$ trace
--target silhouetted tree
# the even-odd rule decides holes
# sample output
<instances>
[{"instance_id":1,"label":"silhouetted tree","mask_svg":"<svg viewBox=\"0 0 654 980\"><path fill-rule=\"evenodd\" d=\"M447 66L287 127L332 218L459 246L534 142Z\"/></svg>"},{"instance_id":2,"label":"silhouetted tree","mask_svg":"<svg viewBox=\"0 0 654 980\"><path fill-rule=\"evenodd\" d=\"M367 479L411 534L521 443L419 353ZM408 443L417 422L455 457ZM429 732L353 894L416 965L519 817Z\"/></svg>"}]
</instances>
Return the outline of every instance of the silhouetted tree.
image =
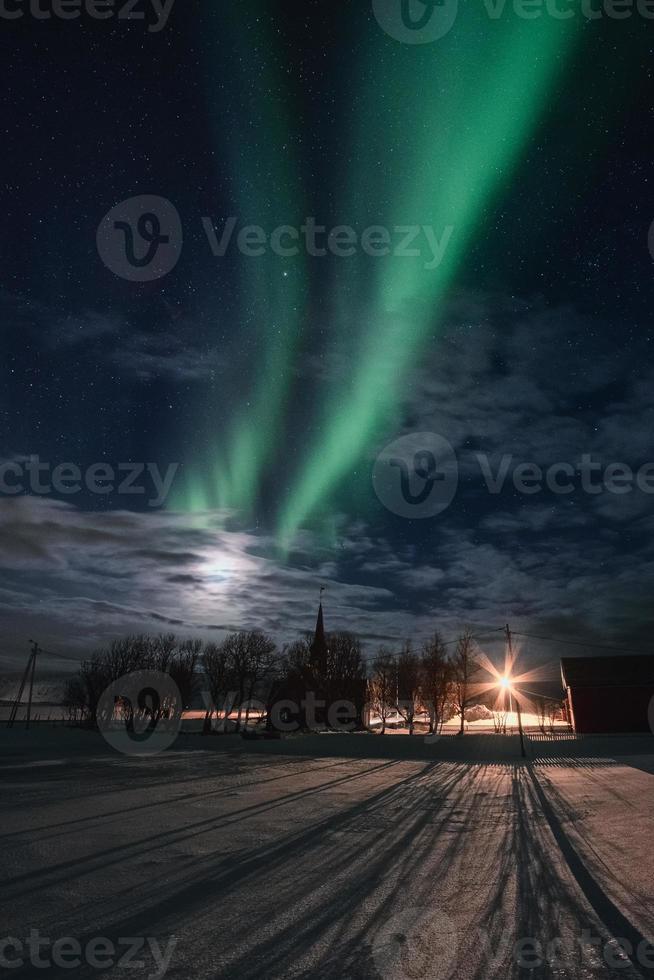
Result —
<instances>
[{"instance_id":1,"label":"silhouetted tree","mask_svg":"<svg viewBox=\"0 0 654 980\"><path fill-rule=\"evenodd\" d=\"M396 701L397 663L395 655L387 648L381 647L372 663L370 685L371 701L381 720L381 734L385 734L386 721L392 707Z\"/></svg>"},{"instance_id":2,"label":"silhouetted tree","mask_svg":"<svg viewBox=\"0 0 654 980\"><path fill-rule=\"evenodd\" d=\"M311 638L308 634L305 638L296 641L285 647L273 673L267 704L268 724L271 724L270 719L273 706L283 701L292 703L293 708L286 705L281 713L281 720L287 723L292 721L301 728L306 728L306 717L302 706L308 690L313 690L312 645Z\"/></svg>"},{"instance_id":3,"label":"silhouetted tree","mask_svg":"<svg viewBox=\"0 0 654 980\"><path fill-rule=\"evenodd\" d=\"M286 648L278 664L279 670L271 693L269 711L274 703L284 701L293 702L295 709L284 710L285 720L293 720L303 729L310 724L305 708L309 696L315 699L315 723L319 726L328 725L329 708L337 702L346 702L352 706L355 726L362 727L367 691L367 675L360 642L354 635L346 632L326 634L316 656L315 638L308 636Z\"/></svg>"},{"instance_id":4,"label":"silhouetted tree","mask_svg":"<svg viewBox=\"0 0 654 980\"><path fill-rule=\"evenodd\" d=\"M169 674L174 657L179 654L182 645L173 633L166 634L148 635L134 638L136 648L140 653L140 663L144 666L140 669L149 669Z\"/></svg>"},{"instance_id":5,"label":"silhouetted tree","mask_svg":"<svg viewBox=\"0 0 654 980\"><path fill-rule=\"evenodd\" d=\"M397 704L398 710L407 723L410 736L414 730L415 715L417 711L420 697L421 685L421 665L420 658L412 650L408 642L397 658Z\"/></svg>"},{"instance_id":6,"label":"silhouetted tree","mask_svg":"<svg viewBox=\"0 0 654 980\"><path fill-rule=\"evenodd\" d=\"M493 726L495 734L506 734L507 721L508 713L505 707L493 709L492 713L493 721Z\"/></svg>"},{"instance_id":7,"label":"silhouetted tree","mask_svg":"<svg viewBox=\"0 0 654 980\"><path fill-rule=\"evenodd\" d=\"M435 734L439 732L445 719L446 708L452 694L453 666L439 633L435 633L433 637L424 644L421 656L421 696L422 702L429 715L429 734Z\"/></svg>"},{"instance_id":8,"label":"silhouetted tree","mask_svg":"<svg viewBox=\"0 0 654 980\"><path fill-rule=\"evenodd\" d=\"M227 716L234 702L229 700L229 694L233 689L233 678L232 667L228 653L223 644L208 643L205 647L202 657L204 673L208 686L208 691L211 703L206 709L205 720L205 731L210 727L213 713L223 710Z\"/></svg>"},{"instance_id":9,"label":"silhouetted tree","mask_svg":"<svg viewBox=\"0 0 654 980\"><path fill-rule=\"evenodd\" d=\"M474 641L467 629L458 640L452 662L453 670L453 683L452 687L456 712L460 717L460 734L464 735L465 725L465 711L474 701L476 687L481 669L481 665L474 651Z\"/></svg>"},{"instance_id":10,"label":"silhouetted tree","mask_svg":"<svg viewBox=\"0 0 654 980\"><path fill-rule=\"evenodd\" d=\"M200 648L199 641L178 641L174 634L147 635L137 634L112 641L108 649L97 653L82 663L78 676L80 684L84 691L85 715L91 724L96 725L99 700L109 685L136 671L153 671L170 674L177 683L185 703L191 699L194 673ZM135 705L118 695L118 708L122 713L128 727L132 725L135 712L139 710L150 717L154 724L173 707L159 700L155 690L152 697L146 696L142 704ZM80 687L76 694L80 698Z\"/></svg>"},{"instance_id":11,"label":"silhouetted tree","mask_svg":"<svg viewBox=\"0 0 654 980\"><path fill-rule=\"evenodd\" d=\"M562 710L564 702L553 700L548 700L547 715L550 729L553 729L555 722L562 718Z\"/></svg>"},{"instance_id":12,"label":"silhouetted tree","mask_svg":"<svg viewBox=\"0 0 654 980\"><path fill-rule=\"evenodd\" d=\"M276 647L274 641L267 635L258 631L242 631L228 635L221 645L227 657L231 675L234 679L236 702L238 709L237 730L241 730L244 709L246 724L249 716L250 703L261 682L272 672L276 659L275 655Z\"/></svg>"},{"instance_id":13,"label":"silhouetted tree","mask_svg":"<svg viewBox=\"0 0 654 980\"><path fill-rule=\"evenodd\" d=\"M253 631L248 634L249 665L248 669L246 690L245 723L247 725L252 704L255 698L262 702L265 698L268 690L264 690L264 685L272 681L272 676L279 659L275 642L265 633Z\"/></svg>"},{"instance_id":14,"label":"silhouetted tree","mask_svg":"<svg viewBox=\"0 0 654 980\"><path fill-rule=\"evenodd\" d=\"M535 695L532 700L539 727L542 733L544 734L546 729L546 723L548 704L548 699L539 695Z\"/></svg>"},{"instance_id":15,"label":"silhouetted tree","mask_svg":"<svg viewBox=\"0 0 654 980\"><path fill-rule=\"evenodd\" d=\"M357 637L348 632L328 633L327 640L328 647L327 666L327 675L324 679L323 687L326 696L327 710L338 701L345 701L354 707L354 722L357 728L362 726L363 712L366 704L367 676L365 663L363 659L361 643Z\"/></svg>"},{"instance_id":16,"label":"silhouetted tree","mask_svg":"<svg viewBox=\"0 0 654 980\"><path fill-rule=\"evenodd\" d=\"M79 673L78 673L67 679L64 688L62 705L67 709L69 720L77 722L84 722L88 710L87 703L87 693L86 688Z\"/></svg>"},{"instance_id":17,"label":"silhouetted tree","mask_svg":"<svg viewBox=\"0 0 654 980\"><path fill-rule=\"evenodd\" d=\"M176 684L180 692L182 700L182 708L190 707L197 681L196 672L203 645L200 639L188 639L180 644L178 649L172 653L168 666L168 672Z\"/></svg>"}]
</instances>

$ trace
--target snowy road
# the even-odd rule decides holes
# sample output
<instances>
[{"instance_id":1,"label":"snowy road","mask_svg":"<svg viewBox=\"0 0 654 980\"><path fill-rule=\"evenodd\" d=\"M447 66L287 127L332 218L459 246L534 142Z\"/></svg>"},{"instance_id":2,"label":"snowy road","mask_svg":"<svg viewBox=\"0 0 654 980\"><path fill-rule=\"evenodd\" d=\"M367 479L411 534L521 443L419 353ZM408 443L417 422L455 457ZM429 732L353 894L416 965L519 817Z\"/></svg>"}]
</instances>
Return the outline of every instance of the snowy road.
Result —
<instances>
[{"instance_id":1,"label":"snowy road","mask_svg":"<svg viewBox=\"0 0 654 980\"><path fill-rule=\"evenodd\" d=\"M520 765L428 760L317 758L251 753L238 744L230 751L177 750L148 760L114 755L97 740L76 751L67 732L60 745L21 754L14 739L1 759L2 819L0 866L3 870L0 936L19 938L23 946L5 947L9 977L149 977L170 952L168 978L332 978L336 980L424 978L631 977L654 974L654 952L644 941L654 937L654 860L651 855L654 779L651 758ZM49 969L36 968L25 940L32 928L43 941L39 954ZM631 960L608 940L629 939ZM51 947L71 936L82 950L78 961L74 946ZM128 950L127 937L143 940L141 951Z\"/></svg>"}]
</instances>

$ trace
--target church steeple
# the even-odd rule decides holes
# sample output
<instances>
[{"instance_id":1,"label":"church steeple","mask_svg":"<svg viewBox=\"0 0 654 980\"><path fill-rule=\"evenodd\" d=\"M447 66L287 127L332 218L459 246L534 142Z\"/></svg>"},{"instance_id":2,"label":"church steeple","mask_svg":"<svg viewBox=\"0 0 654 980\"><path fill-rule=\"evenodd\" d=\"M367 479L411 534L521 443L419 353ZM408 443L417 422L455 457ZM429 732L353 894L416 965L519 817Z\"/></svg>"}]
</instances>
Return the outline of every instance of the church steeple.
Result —
<instances>
[{"instance_id":1,"label":"church steeple","mask_svg":"<svg viewBox=\"0 0 654 980\"><path fill-rule=\"evenodd\" d=\"M314 646L326 643L325 638L324 623L322 601L320 601L314 637Z\"/></svg>"},{"instance_id":2,"label":"church steeple","mask_svg":"<svg viewBox=\"0 0 654 980\"><path fill-rule=\"evenodd\" d=\"M311 646L311 659L312 665L322 673L326 669L327 653L327 641L324 626L324 622L322 600L323 586L320 591L320 600L314 636Z\"/></svg>"}]
</instances>

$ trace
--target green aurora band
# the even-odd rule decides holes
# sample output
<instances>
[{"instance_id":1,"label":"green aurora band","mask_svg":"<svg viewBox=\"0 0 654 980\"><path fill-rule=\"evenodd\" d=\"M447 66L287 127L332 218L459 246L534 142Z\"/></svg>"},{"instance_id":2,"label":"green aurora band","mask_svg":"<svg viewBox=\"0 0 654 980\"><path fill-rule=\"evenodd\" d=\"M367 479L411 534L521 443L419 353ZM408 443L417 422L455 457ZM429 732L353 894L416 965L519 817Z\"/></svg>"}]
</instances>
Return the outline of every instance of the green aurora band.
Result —
<instances>
[{"instance_id":1,"label":"green aurora band","mask_svg":"<svg viewBox=\"0 0 654 980\"><path fill-rule=\"evenodd\" d=\"M393 70L380 48L395 43L382 37L372 41L369 57L381 67L374 76L382 86L365 92L360 118L358 159L364 162L363 170L350 176L362 193L383 161L398 190L383 223L376 217L372 223L387 225L432 224L439 235L448 224L454 229L441 265L434 271L424 270L424 257L391 257L369 259L377 266L377 283L369 315L362 325L351 378L326 401L321 443L315 445L281 514L277 533L284 548L291 547L295 533L328 503L341 482L381 438L399 405L408 371L417 359L485 213L510 180L547 103L547 98L578 35L573 23L543 16L538 20L521 20L509 11L501 21L489 20L481 3L463 8L451 34L426 48L397 45ZM384 133L396 131L399 121L403 136L395 145L402 157L400 164L384 151Z\"/></svg>"},{"instance_id":2,"label":"green aurora band","mask_svg":"<svg viewBox=\"0 0 654 980\"><path fill-rule=\"evenodd\" d=\"M187 475L185 493L172 506L194 514L218 510L250 517L259 490L260 474L270 459L284 423L284 416L293 377L296 350L305 316L307 278L302 257L280 263L279 257L270 253L257 258L240 256L238 286L241 308L248 307L248 331L241 330L244 346L253 351L248 378L238 378L238 406L229 430L222 438L203 432L194 456L209 462ZM228 49L235 53L231 65L234 74L233 125L225 142L226 120L216 120L215 142L220 159L228 159L230 198L235 205L240 227L251 223L277 225L301 220L305 211L303 187L293 157L292 128L283 111L285 100L284 84L273 67L275 39L263 20L253 18L246 24L238 5L221 3L213 10L216 37L229 38ZM216 408L213 404L198 406L198 416L215 424ZM247 51L247 57L238 57L240 51Z\"/></svg>"},{"instance_id":3,"label":"green aurora band","mask_svg":"<svg viewBox=\"0 0 654 980\"><path fill-rule=\"evenodd\" d=\"M433 331L443 303L484 220L512 178L576 40L578 19L562 22L544 15L536 20L519 19L509 8L501 19L491 20L481 2L462 5L452 32L432 45L410 46L395 42L367 17L362 76L352 79L348 169L336 175L342 222L358 226L432 225L439 237L447 225L453 229L441 264L434 270L425 269L425 256L343 259L334 277L329 316L333 349L344 348L351 371L337 383L327 381L309 449L278 514L277 539L283 551L290 549L297 531L317 519L330 538L334 501L345 478L396 425L406 379ZM251 519L266 468L274 463L274 447L283 444L287 412L307 312L310 272L306 256L284 261L270 253L258 259L240 257L240 295L247 300L253 358L251 377L239 385L236 414L225 440L201 432L196 440L196 457L209 462L189 475L186 493L172 505L195 514L220 509ZM293 156L292 122L281 109L287 102L272 52L275 40L263 19L249 16L246 30L242 11L229 3L216 9L216 30L232 39L234 80L240 96L238 125L226 145L217 126L216 143L222 158L230 152L231 193L244 223L301 226L309 210L298 163ZM214 404L198 406L200 417L211 420L218 415Z\"/></svg>"}]
</instances>

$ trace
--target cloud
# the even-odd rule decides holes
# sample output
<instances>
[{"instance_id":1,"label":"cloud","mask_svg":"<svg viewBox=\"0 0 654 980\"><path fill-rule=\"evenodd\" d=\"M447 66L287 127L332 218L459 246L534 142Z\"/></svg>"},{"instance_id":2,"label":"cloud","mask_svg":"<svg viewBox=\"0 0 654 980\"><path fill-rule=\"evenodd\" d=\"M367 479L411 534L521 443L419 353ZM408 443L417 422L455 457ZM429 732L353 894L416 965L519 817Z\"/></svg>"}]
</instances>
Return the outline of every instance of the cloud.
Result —
<instances>
[{"instance_id":1,"label":"cloud","mask_svg":"<svg viewBox=\"0 0 654 980\"><path fill-rule=\"evenodd\" d=\"M40 302L4 291L0 293L0 310L8 333L14 332L19 336L30 334L34 342L49 351L64 351L74 348L92 353L96 361L103 361L127 375L146 381L161 379L182 383L212 381L218 369L225 366L225 354L212 342L198 343L198 325L192 318L183 316L166 304L161 318L168 328L150 331L136 330L125 317L88 309L62 314L56 309Z\"/></svg>"},{"instance_id":2,"label":"cloud","mask_svg":"<svg viewBox=\"0 0 654 980\"><path fill-rule=\"evenodd\" d=\"M293 567L267 556L275 551L272 540L243 531L226 531L217 524L218 515L208 514L201 519L173 513L84 512L66 503L45 498L23 497L0 501L0 566L5 587L0 596L0 618L13 636L22 629L37 632L44 646L87 654L92 648L120 634L170 626L198 636L238 628L261 628L271 631L281 643L290 641L311 627L317 603L318 581L325 581L325 562L310 570L300 561ZM383 588L327 580L333 600L332 628L352 628L356 623L364 629L374 623L373 612L392 598Z\"/></svg>"},{"instance_id":3,"label":"cloud","mask_svg":"<svg viewBox=\"0 0 654 980\"><path fill-rule=\"evenodd\" d=\"M654 580L654 516L650 496L575 493L566 497L544 491L530 498L518 492L509 477L501 494L490 494L475 456L487 452L495 469L505 453L516 463L575 462L588 451L604 465L619 460L636 468L650 457L654 415L650 394L654 380L644 349L624 349L617 333L598 343L592 323L569 307L547 310L537 303L468 293L454 298L436 342L408 383L402 417L388 439L412 431L434 431L448 438L456 449L460 471L459 492L449 509L429 522L403 521L381 510L364 518L353 497L330 516L330 535L304 528L288 556L280 556L273 538L260 529L240 528L220 514L89 512L44 496L0 499L0 620L4 657L22 658L28 637L38 638L44 647L79 657L125 632L173 629L183 634L220 638L227 630L258 627L271 632L281 646L312 628L320 585L327 584L325 603L328 629L351 629L363 637L370 654L378 644L412 638L417 646L437 627L450 639L466 624L498 630L507 620L522 631L606 643L644 643L650 623L649 598ZM105 358L131 376L206 381L221 362L217 348L186 344L184 323L177 334L126 333L91 317L88 337L95 330ZM548 642L524 641L531 654L556 660L565 649ZM29 319L35 311L20 306L13 315ZM501 638L483 640L501 654ZM344 370L336 356L325 372ZM69 323L71 343L80 332ZM370 446L369 463L380 447Z\"/></svg>"},{"instance_id":4,"label":"cloud","mask_svg":"<svg viewBox=\"0 0 654 980\"><path fill-rule=\"evenodd\" d=\"M159 334L138 333L130 336L112 352L111 359L125 374L132 374L141 380L166 379L176 382L210 381L214 378L216 371L224 365L224 355L215 347L204 348L190 343L184 337L168 332Z\"/></svg>"},{"instance_id":5,"label":"cloud","mask_svg":"<svg viewBox=\"0 0 654 980\"><path fill-rule=\"evenodd\" d=\"M435 431L449 439L456 448L477 448L489 453L510 454L545 464L561 460L574 460L583 452L605 453L614 460L618 451L632 456L636 449L647 449L642 437L643 425L633 424L646 413L654 419L654 408L650 407L650 378L637 371L638 382L633 380L634 366L638 364L639 351L625 348L619 337L567 306L547 310L538 304L516 303L512 310L497 297L468 297L469 316L465 316L466 304L461 300L454 310L446 312L442 332L408 386L404 409L406 429ZM648 351L639 352L647 364Z\"/></svg>"},{"instance_id":6,"label":"cloud","mask_svg":"<svg viewBox=\"0 0 654 980\"><path fill-rule=\"evenodd\" d=\"M229 630L259 628L271 632L281 647L313 627L320 583L326 585L325 605L328 629L350 629L363 637L369 657L381 643L394 645L409 637L417 646L437 628L449 639L466 624L497 630L507 621L526 632L546 632L554 622L560 635L580 638L602 636L604 642L618 639L627 619L621 603L625 596L644 614L654 573L654 548L645 544L637 560L616 561L616 541L600 536L587 540L583 548L542 509L535 521L526 507L512 522L507 514L491 523L486 541L474 530L445 525L434 536L434 553L417 560L414 546L394 544L360 522L342 528L345 547L327 559L316 538L313 549L305 531L305 551L286 561L277 557L273 541L262 534L222 528L214 515L191 516L174 513L83 512L66 503L27 497L0 502L0 622L4 636L2 658L19 666L29 638L36 638L47 649L78 659L124 633L167 630L218 640ZM563 651L554 644L535 644L534 651L555 661ZM501 637L497 631L480 642L501 656Z\"/></svg>"},{"instance_id":7,"label":"cloud","mask_svg":"<svg viewBox=\"0 0 654 980\"><path fill-rule=\"evenodd\" d=\"M126 327L124 318L91 310L85 310L63 315L51 307L34 299L5 291L0 291L0 310L6 330L24 336L26 332L32 335L33 339L50 348L61 346L70 347L96 342L103 339L117 337Z\"/></svg>"}]
</instances>

